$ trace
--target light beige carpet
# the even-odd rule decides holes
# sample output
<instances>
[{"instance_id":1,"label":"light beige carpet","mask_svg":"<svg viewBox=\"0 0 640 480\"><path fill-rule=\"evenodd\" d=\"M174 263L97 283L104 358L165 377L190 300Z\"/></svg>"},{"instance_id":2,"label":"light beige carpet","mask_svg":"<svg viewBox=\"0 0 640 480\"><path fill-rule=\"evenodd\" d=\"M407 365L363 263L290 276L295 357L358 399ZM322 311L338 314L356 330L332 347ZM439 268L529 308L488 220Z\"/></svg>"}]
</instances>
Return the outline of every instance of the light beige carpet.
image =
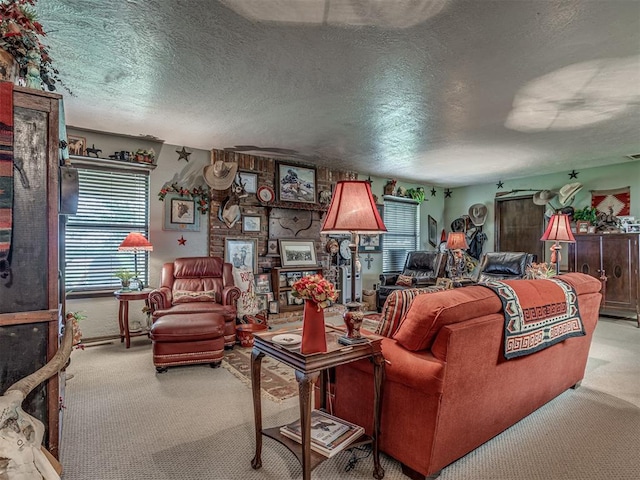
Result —
<instances>
[{"instance_id":1,"label":"light beige carpet","mask_svg":"<svg viewBox=\"0 0 640 480\"><path fill-rule=\"evenodd\" d=\"M151 359L151 347L147 338L136 337L127 351L120 342L74 351L68 373L75 375L67 384L66 390L61 452L65 480L244 480L301 478L301 468L291 453L278 443L266 438L263 445L263 467L256 471L249 466L255 451L251 389L224 368L212 369L208 365L172 368L165 374L156 374ZM580 389L567 391L503 433L443 470L440 480L567 480L638 479L640 469L640 331L631 322L602 319L597 328L585 379ZM342 452L313 470L312 478L319 480L372 479L372 465L369 458L359 461L353 470L345 472L350 456L349 452ZM264 426L269 427L292 421L298 416L297 396L279 403L262 398ZM406 480L397 462L383 454L382 460L387 480Z\"/></svg>"}]
</instances>

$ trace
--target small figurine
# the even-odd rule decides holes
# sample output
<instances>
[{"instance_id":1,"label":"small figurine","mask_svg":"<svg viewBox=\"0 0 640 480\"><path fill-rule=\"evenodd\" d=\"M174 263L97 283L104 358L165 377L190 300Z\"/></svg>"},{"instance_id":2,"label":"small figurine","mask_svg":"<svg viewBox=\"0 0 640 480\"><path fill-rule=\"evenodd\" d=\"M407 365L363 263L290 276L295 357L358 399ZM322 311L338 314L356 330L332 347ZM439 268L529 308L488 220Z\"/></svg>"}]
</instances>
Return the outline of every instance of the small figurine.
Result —
<instances>
[{"instance_id":1,"label":"small figurine","mask_svg":"<svg viewBox=\"0 0 640 480\"><path fill-rule=\"evenodd\" d=\"M42 89L42 80L40 74L40 69L41 57L38 51L34 49L27 51L27 64L26 83L26 87L36 89Z\"/></svg>"}]
</instances>

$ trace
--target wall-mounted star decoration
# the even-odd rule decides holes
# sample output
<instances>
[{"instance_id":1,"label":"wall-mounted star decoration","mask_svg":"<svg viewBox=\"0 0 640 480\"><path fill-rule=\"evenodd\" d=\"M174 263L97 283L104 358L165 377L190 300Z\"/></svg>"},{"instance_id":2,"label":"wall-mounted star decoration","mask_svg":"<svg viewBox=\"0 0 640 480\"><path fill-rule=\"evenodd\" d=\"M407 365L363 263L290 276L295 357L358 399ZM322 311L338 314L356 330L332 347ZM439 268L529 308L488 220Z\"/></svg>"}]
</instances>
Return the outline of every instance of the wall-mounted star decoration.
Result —
<instances>
[{"instance_id":1,"label":"wall-mounted star decoration","mask_svg":"<svg viewBox=\"0 0 640 480\"><path fill-rule=\"evenodd\" d=\"M182 246L186 245L187 240L182 236L181 237L181 238L177 240L178 244Z\"/></svg>"},{"instance_id":2,"label":"wall-mounted star decoration","mask_svg":"<svg viewBox=\"0 0 640 480\"><path fill-rule=\"evenodd\" d=\"M431 196L436 196L436 190L434 186L431 190Z\"/></svg>"},{"instance_id":3,"label":"wall-mounted star decoration","mask_svg":"<svg viewBox=\"0 0 640 480\"><path fill-rule=\"evenodd\" d=\"M568 174L571 180L572 179L577 179L577 177L579 173L574 170L573 170Z\"/></svg>"},{"instance_id":4,"label":"wall-mounted star decoration","mask_svg":"<svg viewBox=\"0 0 640 480\"><path fill-rule=\"evenodd\" d=\"M191 155L191 152L187 152L184 146L183 146L181 150L176 150L176 154L177 152L179 155L179 157L177 161L179 161L183 159L187 161L188 163L189 159L188 157Z\"/></svg>"},{"instance_id":5,"label":"wall-mounted star decoration","mask_svg":"<svg viewBox=\"0 0 640 480\"><path fill-rule=\"evenodd\" d=\"M503 184L504 185L502 181L500 179L497 184L496 183L498 189L499 189L503 188Z\"/></svg>"},{"instance_id":6,"label":"wall-mounted star decoration","mask_svg":"<svg viewBox=\"0 0 640 480\"><path fill-rule=\"evenodd\" d=\"M451 198L451 195L452 193L450 189L446 189L444 192L445 198Z\"/></svg>"}]
</instances>

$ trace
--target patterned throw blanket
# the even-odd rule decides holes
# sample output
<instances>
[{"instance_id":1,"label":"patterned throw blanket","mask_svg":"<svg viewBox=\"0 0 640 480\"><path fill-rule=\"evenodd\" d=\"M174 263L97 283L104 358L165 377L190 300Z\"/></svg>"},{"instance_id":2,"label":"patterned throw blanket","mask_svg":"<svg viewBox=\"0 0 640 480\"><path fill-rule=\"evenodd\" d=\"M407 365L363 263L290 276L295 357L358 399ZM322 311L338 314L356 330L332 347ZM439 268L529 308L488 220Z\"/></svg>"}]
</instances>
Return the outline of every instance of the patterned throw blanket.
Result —
<instances>
[{"instance_id":1,"label":"patterned throw blanket","mask_svg":"<svg viewBox=\"0 0 640 480\"><path fill-rule=\"evenodd\" d=\"M13 186L13 84L9 82L0 82L0 278L7 287L11 286L12 279L10 261L12 230Z\"/></svg>"},{"instance_id":2,"label":"patterned throw blanket","mask_svg":"<svg viewBox=\"0 0 640 480\"><path fill-rule=\"evenodd\" d=\"M571 337L584 336L585 332L578 308L577 295L573 287L558 278L542 280L524 281L519 280L491 281L482 284L494 291L502 302L505 319L504 353L506 360L536 352Z\"/></svg>"}]
</instances>

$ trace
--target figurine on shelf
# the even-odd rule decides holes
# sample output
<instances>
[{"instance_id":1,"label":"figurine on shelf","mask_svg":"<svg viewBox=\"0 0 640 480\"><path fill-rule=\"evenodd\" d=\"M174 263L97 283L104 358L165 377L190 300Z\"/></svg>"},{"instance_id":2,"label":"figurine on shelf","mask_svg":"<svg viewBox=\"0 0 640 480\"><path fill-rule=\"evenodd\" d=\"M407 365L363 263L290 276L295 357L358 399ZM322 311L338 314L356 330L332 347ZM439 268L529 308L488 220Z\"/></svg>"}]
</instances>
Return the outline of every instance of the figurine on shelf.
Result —
<instances>
[{"instance_id":1,"label":"figurine on shelf","mask_svg":"<svg viewBox=\"0 0 640 480\"><path fill-rule=\"evenodd\" d=\"M397 181L396 179L392 179L387 181L387 183L384 187L384 195L394 195L395 189L395 188Z\"/></svg>"},{"instance_id":2,"label":"figurine on shelf","mask_svg":"<svg viewBox=\"0 0 640 480\"><path fill-rule=\"evenodd\" d=\"M91 148L86 148L86 154L87 156L91 156L91 154L94 154L95 158L99 158L99 153L103 152L102 151L101 149L97 149L93 143Z\"/></svg>"}]
</instances>

